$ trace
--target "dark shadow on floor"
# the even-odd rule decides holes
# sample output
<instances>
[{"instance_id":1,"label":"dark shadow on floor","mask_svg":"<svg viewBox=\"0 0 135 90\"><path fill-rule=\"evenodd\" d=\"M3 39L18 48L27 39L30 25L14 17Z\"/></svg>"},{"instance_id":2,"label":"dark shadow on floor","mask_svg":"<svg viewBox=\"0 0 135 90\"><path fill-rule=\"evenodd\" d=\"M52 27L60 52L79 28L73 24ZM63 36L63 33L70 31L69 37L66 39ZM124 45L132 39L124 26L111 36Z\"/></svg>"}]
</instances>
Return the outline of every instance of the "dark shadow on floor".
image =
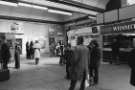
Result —
<instances>
[{"instance_id":1,"label":"dark shadow on floor","mask_svg":"<svg viewBox=\"0 0 135 90\"><path fill-rule=\"evenodd\" d=\"M34 60L33 62L27 62L26 64L32 65L36 65L35 64Z\"/></svg>"}]
</instances>

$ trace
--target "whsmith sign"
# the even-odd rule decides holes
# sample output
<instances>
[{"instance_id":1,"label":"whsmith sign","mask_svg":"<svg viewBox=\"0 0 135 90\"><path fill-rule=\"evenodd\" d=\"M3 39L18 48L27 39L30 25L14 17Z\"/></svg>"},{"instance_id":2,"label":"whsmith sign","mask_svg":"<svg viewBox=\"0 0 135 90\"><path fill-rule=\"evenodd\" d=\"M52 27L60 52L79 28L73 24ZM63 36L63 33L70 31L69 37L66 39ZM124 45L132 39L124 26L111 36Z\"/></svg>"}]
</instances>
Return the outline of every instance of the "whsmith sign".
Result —
<instances>
[{"instance_id":1,"label":"whsmith sign","mask_svg":"<svg viewBox=\"0 0 135 90\"><path fill-rule=\"evenodd\" d=\"M102 26L101 29L101 33L104 34L116 33L120 33L131 32L135 32L135 22L126 22L128 23L123 23L112 25Z\"/></svg>"},{"instance_id":2,"label":"whsmith sign","mask_svg":"<svg viewBox=\"0 0 135 90\"><path fill-rule=\"evenodd\" d=\"M120 31L131 30L135 29L135 24L131 24L131 25L117 26L114 26L113 29L114 31L119 32Z\"/></svg>"}]
</instances>

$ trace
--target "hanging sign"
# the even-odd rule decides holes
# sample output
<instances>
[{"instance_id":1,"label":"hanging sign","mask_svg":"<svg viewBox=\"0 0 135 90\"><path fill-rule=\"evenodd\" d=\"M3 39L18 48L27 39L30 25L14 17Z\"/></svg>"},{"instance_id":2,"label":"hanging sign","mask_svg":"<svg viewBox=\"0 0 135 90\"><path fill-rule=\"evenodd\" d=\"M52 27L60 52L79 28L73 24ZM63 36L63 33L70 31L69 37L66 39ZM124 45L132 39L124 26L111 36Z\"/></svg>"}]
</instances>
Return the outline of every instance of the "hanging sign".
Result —
<instances>
[{"instance_id":1,"label":"hanging sign","mask_svg":"<svg viewBox=\"0 0 135 90\"><path fill-rule=\"evenodd\" d=\"M23 33L22 28L22 23L20 22L13 22L10 27L11 31L11 32L18 33Z\"/></svg>"}]
</instances>

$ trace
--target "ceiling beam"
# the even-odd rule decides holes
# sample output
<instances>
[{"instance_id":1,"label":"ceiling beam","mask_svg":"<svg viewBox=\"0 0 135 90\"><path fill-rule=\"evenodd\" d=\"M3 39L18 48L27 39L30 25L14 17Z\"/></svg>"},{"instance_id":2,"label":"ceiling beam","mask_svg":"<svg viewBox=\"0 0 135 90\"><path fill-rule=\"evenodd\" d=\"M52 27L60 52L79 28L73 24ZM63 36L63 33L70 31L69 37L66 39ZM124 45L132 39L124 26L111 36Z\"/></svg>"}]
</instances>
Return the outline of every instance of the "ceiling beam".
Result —
<instances>
[{"instance_id":1,"label":"ceiling beam","mask_svg":"<svg viewBox=\"0 0 135 90\"><path fill-rule=\"evenodd\" d=\"M56 21L46 20L38 19L28 18L20 17L10 16L6 16L0 15L0 19L11 20L16 20L23 21L34 22L43 23L54 24L58 24L63 25L63 22Z\"/></svg>"},{"instance_id":2,"label":"ceiling beam","mask_svg":"<svg viewBox=\"0 0 135 90\"><path fill-rule=\"evenodd\" d=\"M89 15L88 15L74 19L62 22L65 24L74 23L82 21L87 20L89 19L90 21ZM94 16L93 16L93 17L97 18ZM92 19L91 18L91 20L92 20Z\"/></svg>"},{"instance_id":3,"label":"ceiling beam","mask_svg":"<svg viewBox=\"0 0 135 90\"><path fill-rule=\"evenodd\" d=\"M39 5L47 7L51 7L64 10L69 10L67 11L73 12L85 14L90 15L95 15L99 13L99 12L94 11L86 9L81 8L74 6L60 3L50 1L44 0L20 0L20 2L26 3ZM55 1L56 0L54 0L54 1Z\"/></svg>"},{"instance_id":4,"label":"ceiling beam","mask_svg":"<svg viewBox=\"0 0 135 90\"><path fill-rule=\"evenodd\" d=\"M59 3L67 5L71 5L77 7L90 10L95 11L102 13L105 11L104 9L96 7L89 5L79 2L70 0L46 0L49 1Z\"/></svg>"}]
</instances>

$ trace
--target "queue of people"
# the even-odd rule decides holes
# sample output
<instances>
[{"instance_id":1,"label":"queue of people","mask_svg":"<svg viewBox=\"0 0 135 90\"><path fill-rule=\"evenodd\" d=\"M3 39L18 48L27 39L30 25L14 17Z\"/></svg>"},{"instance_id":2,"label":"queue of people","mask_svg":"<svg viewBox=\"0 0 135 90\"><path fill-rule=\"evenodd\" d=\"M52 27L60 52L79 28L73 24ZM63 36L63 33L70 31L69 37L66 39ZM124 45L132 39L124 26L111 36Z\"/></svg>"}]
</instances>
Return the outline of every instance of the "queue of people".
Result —
<instances>
[{"instance_id":1,"label":"queue of people","mask_svg":"<svg viewBox=\"0 0 135 90\"><path fill-rule=\"evenodd\" d=\"M88 46L83 45L83 37L78 37L77 40L77 46L73 47L72 48L70 44L69 44L65 47L64 52L64 58L66 61L66 78L70 80L71 80L71 81L70 85L69 90L74 90L76 85L77 81L81 81L80 90L85 90L85 84L86 80L88 81L89 85L97 85L98 83L99 78L98 71L100 63L100 50L98 44L96 40L92 40Z\"/></svg>"}]
</instances>

